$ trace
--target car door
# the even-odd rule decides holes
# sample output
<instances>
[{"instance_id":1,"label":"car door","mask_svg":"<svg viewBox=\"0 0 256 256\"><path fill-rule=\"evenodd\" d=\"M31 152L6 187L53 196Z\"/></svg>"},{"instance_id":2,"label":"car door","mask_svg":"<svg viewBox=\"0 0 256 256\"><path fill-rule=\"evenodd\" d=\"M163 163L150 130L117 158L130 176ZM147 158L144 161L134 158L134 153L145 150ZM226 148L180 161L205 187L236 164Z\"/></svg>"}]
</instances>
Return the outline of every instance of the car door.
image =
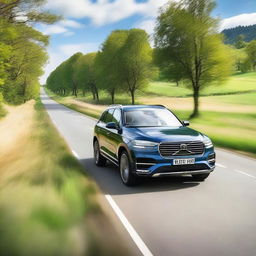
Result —
<instances>
[{"instance_id":1,"label":"car door","mask_svg":"<svg viewBox=\"0 0 256 256\"><path fill-rule=\"evenodd\" d=\"M98 136L100 147L100 149L104 152L109 154L110 151L109 150L110 145L109 144L109 131L106 127L106 125L107 123L112 121L113 117L113 114L114 110L112 107L110 110L109 108L99 121L97 125L98 129Z\"/></svg>"},{"instance_id":2,"label":"car door","mask_svg":"<svg viewBox=\"0 0 256 256\"><path fill-rule=\"evenodd\" d=\"M101 129L102 127L101 138L101 149L107 154L111 155L111 149L110 151L111 145L111 140L109 134L110 136L110 129L109 129L106 127L107 123L112 122L113 118L114 108L110 108L106 114L104 118L104 124L103 122Z\"/></svg>"},{"instance_id":3,"label":"car door","mask_svg":"<svg viewBox=\"0 0 256 256\"><path fill-rule=\"evenodd\" d=\"M118 158L117 154L118 146L122 140L122 137L120 133L122 126L121 118L122 114L121 115L121 110L120 108L116 108L113 114L113 117L112 122L116 123L117 127L121 128L119 129L108 129L109 133L108 135L109 139L109 148L111 156L115 158L115 159L119 159Z\"/></svg>"}]
</instances>

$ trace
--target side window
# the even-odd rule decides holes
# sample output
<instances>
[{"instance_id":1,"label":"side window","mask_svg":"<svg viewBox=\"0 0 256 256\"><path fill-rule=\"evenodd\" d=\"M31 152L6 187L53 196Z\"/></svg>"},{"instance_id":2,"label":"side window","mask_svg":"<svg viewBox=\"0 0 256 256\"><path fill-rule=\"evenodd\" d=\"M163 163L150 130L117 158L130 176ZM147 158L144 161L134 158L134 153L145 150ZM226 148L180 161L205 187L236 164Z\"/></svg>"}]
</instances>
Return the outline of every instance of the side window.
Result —
<instances>
[{"instance_id":1,"label":"side window","mask_svg":"<svg viewBox=\"0 0 256 256\"><path fill-rule=\"evenodd\" d=\"M113 116L113 122L114 122L119 125L121 124L121 110L117 108L118 109L115 109Z\"/></svg>"},{"instance_id":2,"label":"side window","mask_svg":"<svg viewBox=\"0 0 256 256\"><path fill-rule=\"evenodd\" d=\"M104 122L107 123L114 121L113 120L113 115L114 109L109 109L104 118Z\"/></svg>"},{"instance_id":3,"label":"side window","mask_svg":"<svg viewBox=\"0 0 256 256\"><path fill-rule=\"evenodd\" d=\"M108 111L104 111L99 120L101 122L105 122L106 116L106 115Z\"/></svg>"}]
</instances>

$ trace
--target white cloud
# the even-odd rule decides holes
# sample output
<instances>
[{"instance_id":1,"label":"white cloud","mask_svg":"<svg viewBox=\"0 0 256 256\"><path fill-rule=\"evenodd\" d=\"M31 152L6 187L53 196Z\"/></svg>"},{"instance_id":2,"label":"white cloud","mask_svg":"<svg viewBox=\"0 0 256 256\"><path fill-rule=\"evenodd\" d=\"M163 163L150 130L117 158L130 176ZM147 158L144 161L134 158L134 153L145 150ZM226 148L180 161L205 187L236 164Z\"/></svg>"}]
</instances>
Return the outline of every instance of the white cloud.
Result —
<instances>
[{"instance_id":1,"label":"white cloud","mask_svg":"<svg viewBox=\"0 0 256 256\"><path fill-rule=\"evenodd\" d=\"M63 26L59 25L52 25L50 26L44 26L42 30L41 31L45 34L49 35L56 34L61 34L69 31Z\"/></svg>"},{"instance_id":2,"label":"white cloud","mask_svg":"<svg viewBox=\"0 0 256 256\"><path fill-rule=\"evenodd\" d=\"M136 25L134 25L138 28L144 29L149 35L152 35L154 31L154 28L156 23L156 19L148 19L144 20Z\"/></svg>"},{"instance_id":3,"label":"white cloud","mask_svg":"<svg viewBox=\"0 0 256 256\"><path fill-rule=\"evenodd\" d=\"M73 1L67 0L58 0L52 1L48 0L46 7L48 9L53 10L68 17L75 18L89 18L93 24L99 26L110 23L116 22L118 21L136 14L139 14L150 17L156 17L158 12L159 7L163 5L169 1L167 0L149 0L146 2L136 2L136 0L100 0L93 2L89 0L77 0Z\"/></svg>"},{"instance_id":4,"label":"white cloud","mask_svg":"<svg viewBox=\"0 0 256 256\"><path fill-rule=\"evenodd\" d=\"M41 32L48 35L57 34L64 34L64 32L66 36L69 36L73 34L69 29L71 28L73 29L77 29L82 27L84 25L73 20L69 20L65 19L67 20L62 20L59 22L53 25L41 25L39 29L40 29Z\"/></svg>"},{"instance_id":5,"label":"white cloud","mask_svg":"<svg viewBox=\"0 0 256 256\"><path fill-rule=\"evenodd\" d=\"M245 26L252 25L256 24L256 13L245 13L243 14L242 14L228 18L222 20L220 28L220 32L221 31L224 29L232 28L240 25L241 26Z\"/></svg>"},{"instance_id":6,"label":"white cloud","mask_svg":"<svg viewBox=\"0 0 256 256\"><path fill-rule=\"evenodd\" d=\"M80 44L67 44L59 46L59 50L64 56L68 57L74 54L75 53L79 52L86 53L98 51L99 46L93 43L82 43Z\"/></svg>"},{"instance_id":7,"label":"white cloud","mask_svg":"<svg viewBox=\"0 0 256 256\"><path fill-rule=\"evenodd\" d=\"M80 23L73 20L62 20L58 23L61 25L65 27L76 28L81 28L83 25Z\"/></svg>"}]
</instances>

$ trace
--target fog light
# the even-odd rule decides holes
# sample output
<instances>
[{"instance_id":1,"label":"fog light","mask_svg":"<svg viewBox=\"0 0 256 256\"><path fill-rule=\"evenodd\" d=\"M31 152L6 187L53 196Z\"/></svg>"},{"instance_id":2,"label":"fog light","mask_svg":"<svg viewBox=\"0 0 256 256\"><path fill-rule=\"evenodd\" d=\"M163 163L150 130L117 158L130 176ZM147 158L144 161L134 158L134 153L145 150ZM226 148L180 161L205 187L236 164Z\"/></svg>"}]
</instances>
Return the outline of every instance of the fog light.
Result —
<instances>
[{"instance_id":1,"label":"fog light","mask_svg":"<svg viewBox=\"0 0 256 256\"><path fill-rule=\"evenodd\" d=\"M215 163L216 154L214 153L212 154L210 154L208 158L208 163L212 164L216 164Z\"/></svg>"}]
</instances>

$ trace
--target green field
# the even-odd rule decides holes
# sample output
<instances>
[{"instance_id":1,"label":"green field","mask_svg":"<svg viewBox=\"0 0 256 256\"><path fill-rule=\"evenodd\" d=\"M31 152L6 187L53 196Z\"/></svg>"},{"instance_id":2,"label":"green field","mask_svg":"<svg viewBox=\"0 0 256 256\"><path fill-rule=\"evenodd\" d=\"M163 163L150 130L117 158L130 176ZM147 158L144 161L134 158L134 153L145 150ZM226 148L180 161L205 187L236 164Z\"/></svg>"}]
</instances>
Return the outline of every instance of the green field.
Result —
<instances>
[{"instance_id":1,"label":"green field","mask_svg":"<svg viewBox=\"0 0 256 256\"><path fill-rule=\"evenodd\" d=\"M191 125L190 127L200 131L208 135L213 141L216 146L232 149L245 152L252 153L256 156L256 113L252 114L240 113L231 113L219 112L205 111L201 113L200 117L191 120ZM189 111L182 111L177 110L173 111L183 120L187 120L190 113Z\"/></svg>"},{"instance_id":2,"label":"green field","mask_svg":"<svg viewBox=\"0 0 256 256\"><path fill-rule=\"evenodd\" d=\"M232 76L226 81L221 84L214 84L202 90L201 95L204 96L214 95L229 94L235 94L243 92L252 92L252 91L256 92L256 71L251 73L241 74L237 74ZM176 84L167 82L151 82L145 92L145 96L149 94L157 96L180 97L185 97L192 96L192 90L187 88L183 83L178 88Z\"/></svg>"},{"instance_id":3,"label":"green field","mask_svg":"<svg viewBox=\"0 0 256 256\"><path fill-rule=\"evenodd\" d=\"M191 120L191 127L197 129L210 136L216 145L222 147L250 153L255 157L256 155L256 73L249 73L245 74L233 75L225 84L207 87L203 92L206 96L200 98L201 106L200 116L198 118ZM163 104L175 112L182 119L187 119L192 112L193 101L191 97L183 97L192 93L182 85L179 87L171 83L163 82L152 82L144 93L140 92L137 99L137 103L158 104ZM111 105L108 95L104 92L100 92L100 103L97 103L97 109L94 102L90 94L85 97L80 96L77 100L70 96L64 98L51 94L59 102L68 106L78 111L97 118L106 105L99 109L99 104ZM123 104L130 104L130 98L125 94L116 96L117 100L116 103ZM78 102L91 102L93 105L81 106ZM72 98L72 104L69 102Z\"/></svg>"}]
</instances>

